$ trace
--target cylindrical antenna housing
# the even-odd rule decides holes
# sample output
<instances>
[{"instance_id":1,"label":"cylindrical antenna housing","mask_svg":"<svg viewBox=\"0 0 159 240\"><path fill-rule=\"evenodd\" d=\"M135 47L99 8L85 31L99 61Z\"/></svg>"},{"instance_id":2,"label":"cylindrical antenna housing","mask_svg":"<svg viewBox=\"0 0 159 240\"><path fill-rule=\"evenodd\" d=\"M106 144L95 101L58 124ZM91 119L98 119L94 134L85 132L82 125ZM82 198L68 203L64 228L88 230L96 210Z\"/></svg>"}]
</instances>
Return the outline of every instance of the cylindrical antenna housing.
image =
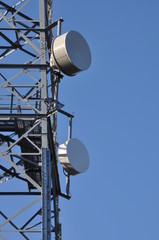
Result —
<instances>
[{"instance_id":1,"label":"cylindrical antenna housing","mask_svg":"<svg viewBox=\"0 0 159 240\"><path fill-rule=\"evenodd\" d=\"M64 73L65 74L71 76L75 75L79 72L88 69L91 63L91 55L89 47L86 41L83 36L79 33L75 31L70 31L66 33L59 36L54 39L52 45L52 49L50 63L51 67L58 69Z\"/></svg>"},{"instance_id":2,"label":"cylindrical antenna housing","mask_svg":"<svg viewBox=\"0 0 159 240\"><path fill-rule=\"evenodd\" d=\"M58 154L60 162L63 168L68 174L73 175L74 175L85 172L88 169L89 165L89 157L88 152L86 148L83 143L79 140L75 138L73 138L60 145L58 150Z\"/></svg>"}]
</instances>

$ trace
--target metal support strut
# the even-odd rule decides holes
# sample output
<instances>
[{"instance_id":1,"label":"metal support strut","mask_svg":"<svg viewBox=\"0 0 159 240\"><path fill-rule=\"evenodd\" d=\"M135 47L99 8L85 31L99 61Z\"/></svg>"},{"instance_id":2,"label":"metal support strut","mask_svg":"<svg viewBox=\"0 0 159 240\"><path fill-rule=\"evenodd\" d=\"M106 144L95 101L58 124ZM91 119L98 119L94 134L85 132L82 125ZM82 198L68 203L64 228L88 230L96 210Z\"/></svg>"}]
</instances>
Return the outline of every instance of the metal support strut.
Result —
<instances>
[{"instance_id":1,"label":"metal support strut","mask_svg":"<svg viewBox=\"0 0 159 240\"><path fill-rule=\"evenodd\" d=\"M42 233L43 231L42 239L45 240L51 240L51 178L50 159L50 153L48 149L47 148L43 148L42 151L42 187L43 185L42 192L42 214L43 218L42 225Z\"/></svg>"}]
</instances>

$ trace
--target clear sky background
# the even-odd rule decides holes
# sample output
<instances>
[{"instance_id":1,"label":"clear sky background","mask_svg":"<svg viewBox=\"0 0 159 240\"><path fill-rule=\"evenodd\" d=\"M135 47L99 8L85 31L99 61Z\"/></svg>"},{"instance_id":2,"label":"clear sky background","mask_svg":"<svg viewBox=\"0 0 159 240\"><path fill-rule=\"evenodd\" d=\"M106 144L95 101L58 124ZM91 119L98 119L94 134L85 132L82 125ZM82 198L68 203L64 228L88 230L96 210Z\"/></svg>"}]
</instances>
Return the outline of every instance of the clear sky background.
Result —
<instances>
[{"instance_id":1,"label":"clear sky background","mask_svg":"<svg viewBox=\"0 0 159 240\"><path fill-rule=\"evenodd\" d=\"M158 12L159 6L159 1L137 0L130 1L126 0L72 1L59 0L54 2L54 18L63 17L65 21L63 25L63 32L70 30L76 30L83 34L89 43L92 54L92 64L89 70L73 78L65 77L61 83L59 99L65 104L65 109L75 113L75 118L73 124L73 136L82 140L87 146L90 157L90 169L84 174L71 178L71 186L72 200L60 200L61 214L60 214L63 227L63 240L84 240L89 239L94 240L98 239L109 240L159 240L159 127L159 16Z\"/></svg>"},{"instance_id":2,"label":"clear sky background","mask_svg":"<svg viewBox=\"0 0 159 240\"><path fill-rule=\"evenodd\" d=\"M62 31L75 30L81 33L86 39L89 44L92 55L92 64L88 70L74 77L65 76L60 85L59 96L59 101L65 104L64 109L76 115L73 121L73 136L83 141L87 147L90 157L90 167L86 173L71 178L71 191L72 197L70 201L60 198L60 221L62 225L62 240L159 240L159 126L159 13L159 0L101 0L97 1L85 0L76 1L72 0L54 0L53 16L55 20L62 16L64 20ZM67 140L67 133L65 127L68 121L58 118L58 137L59 143ZM63 177L60 184L65 185Z\"/></svg>"}]
</instances>

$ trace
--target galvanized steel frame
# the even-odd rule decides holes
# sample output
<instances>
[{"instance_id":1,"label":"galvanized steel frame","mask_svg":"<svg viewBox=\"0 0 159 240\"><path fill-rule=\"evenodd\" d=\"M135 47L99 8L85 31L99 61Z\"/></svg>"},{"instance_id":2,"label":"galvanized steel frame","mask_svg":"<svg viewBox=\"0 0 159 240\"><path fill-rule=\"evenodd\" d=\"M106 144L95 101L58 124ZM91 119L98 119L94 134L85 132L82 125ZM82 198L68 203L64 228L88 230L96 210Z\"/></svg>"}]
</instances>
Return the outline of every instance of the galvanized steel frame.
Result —
<instances>
[{"instance_id":1,"label":"galvanized steel frame","mask_svg":"<svg viewBox=\"0 0 159 240\"><path fill-rule=\"evenodd\" d=\"M70 197L61 193L57 164L56 147L56 112L60 110L63 115L70 115L60 109L63 105L58 102L58 83L63 75L50 69L49 62L45 54L50 55L51 44L53 39L53 27L57 26L57 35L61 34L61 26L62 18L54 22L52 20L52 0L39 0L39 19L33 19L21 11L31 2L35 0L20 0L13 6L6 4L5 1L0 1L0 8L3 8L3 14L0 10L0 24L4 22L9 27L0 27L0 37L9 45L0 46L0 61L5 60L18 50L25 54L33 58L29 61L22 63L0 62L0 70L9 69L11 70L22 69L8 78L3 73L0 73L0 78L2 81L0 88L5 90L8 105L0 104L0 132L4 132L10 131L14 133L10 135L1 134L0 139L1 139L0 146L4 148L0 153L0 157L4 160L0 168L4 171L0 176L1 183L9 180L15 178L26 182L37 190L34 192L1 192L0 195L41 195L8 218L1 210L0 214L5 220L0 224L1 238L6 239L2 232L18 232L23 238L28 239L27 232L41 232L42 240L51 240L51 235L54 233L56 240L61 240L61 225L59 222L59 202L58 197L61 196L68 198ZM20 229L13 221L15 218L28 209L42 199L41 208L26 221ZM27 163L41 169L42 177L42 182L40 186L21 166L22 163ZM24 140L28 142L36 152L20 152L16 149L22 145ZM35 84L14 83L21 75L26 75ZM22 133L15 126L19 120L19 125L27 120L30 124ZM41 221L28 228L28 226L40 213ZM51 89L51 97L53 101L50 100L48 93L48 75L50 75ZM16 34L16 41L12 40L4 33L8 32ZM28 156L41 157L41 162L32 162ZM40 78L36 79L31 71L40 71ZM2 229L8 222L15 229ZM31 138L41 138L41 146L39 147L38 143ZM53 216L51 213L51 201L53 204ZM42 229L35 229L37 225L42 225ZM51 223L52 218L54 218L54 227ZM40 46L36 43L32 43L39 40ZM26 93L22 95L21 89ZM38 127L41 131L36 133ZM24 48L28 46L31 48ZM17 102L15 105L15 98ZM31 36L28 34L34 34Z\"/></svg>"}]
</instances>

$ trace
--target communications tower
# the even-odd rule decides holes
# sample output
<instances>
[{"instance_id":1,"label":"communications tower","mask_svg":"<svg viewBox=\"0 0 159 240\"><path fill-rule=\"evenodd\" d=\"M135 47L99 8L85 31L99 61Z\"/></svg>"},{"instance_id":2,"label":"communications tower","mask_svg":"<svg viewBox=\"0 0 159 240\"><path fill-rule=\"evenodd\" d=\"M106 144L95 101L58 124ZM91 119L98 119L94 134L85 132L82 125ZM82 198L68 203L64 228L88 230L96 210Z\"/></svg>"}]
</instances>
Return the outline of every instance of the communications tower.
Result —
<instances>
[{"instance_id":1,"label":"communications tower","mask_svg":"<svg viewBox=\"0 0 159 240\"><path fill-rule=\"evenodd\" d=\"M52 0L8 0L6 1L0 1L0 239L26 239L30 240L35 239L49 240L54 239L58 240L62 239L61 234L61 224L59 218L59 197L70 199L69 191L70 175L75 175L83 172L87 170L89 163L89 159L87 151L82 142L77 139L71 137L73 115L66 112L62 109L64 105L58 100L58 92L59 84L64 75L73 76L79 72L85 70L89 67L91 60L90 50L84 38L77 31L72 31L62 34L61 32L62 18L53 22L52 11ZM68 139L59 146L57 142L57 114L64 114L68 119ZM58 160L61 164L66 178L66 193L61 192L60 177L58 169Z\"/></svg>"}]
</instances>

